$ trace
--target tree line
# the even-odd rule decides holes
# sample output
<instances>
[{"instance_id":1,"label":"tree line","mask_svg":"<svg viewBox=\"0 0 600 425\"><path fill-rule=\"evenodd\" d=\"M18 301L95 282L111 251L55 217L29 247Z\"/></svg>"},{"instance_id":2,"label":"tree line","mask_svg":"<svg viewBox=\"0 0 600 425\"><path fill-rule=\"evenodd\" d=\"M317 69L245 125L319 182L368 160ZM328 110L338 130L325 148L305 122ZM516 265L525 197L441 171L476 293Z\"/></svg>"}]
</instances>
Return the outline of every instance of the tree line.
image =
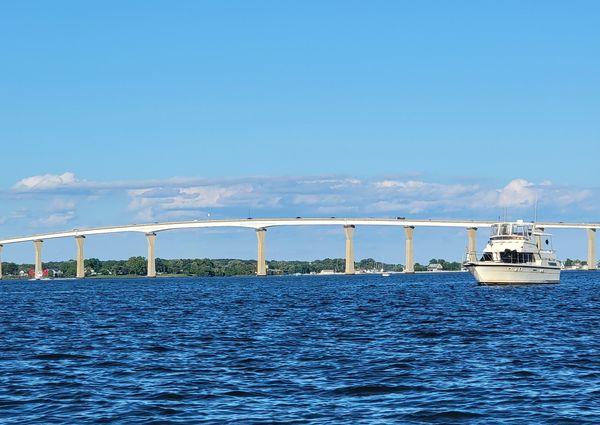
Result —
<instances>
[{"instance_id":1,"label":"tree line","mask_svg":"<svg viewBox=\"0 0 600 425\"><path fill-rule=\"evenodd\" d=\"M587 261L585 260L573 259L567 258L564 263L564 266L567 267L571 267L579 264L580 265L587 265Z\"/></svg>"},{"instance_id":2,"label":"tree line","mask_svg":"<svg viewBox=\"0 0 600 425\"><path fill-rule=\"evenodd\" d=\"M156 271L158 275L211 276L231 276L254 275L256 271L257 260L223 259L168 259L156 258ZM125 260L102 260L95 258L91 258L84 261L86 276L143 276L147 274L147 259L139 255ZM343 272L345 268L345 258L327 258L313 261L289 261L277 260L267 261L268 274L301 274L320 273L325 270L336 272ZM66 261L43 262L43 268L48 268L50 277L76 277L76 260L70 260ZM374 271L399 272L403 271L403 265L379 262L371 258L355 262L355 270ZM27 272L34 268L33 264L26 263L22 264L8 262L2 264L3 275L7 277L27 277ZM450 262L440 259L431 260L441 264L444 270L460 270L460 263ZM428 267L415 263L415 271L425 271Z\"/></svg>"},{"instance_id":3,"label":"tree line","mask_svg":"<svg viewBox=\"0 0 600 425\"><path fill-rule=\"evenodd\" d=\"M439 264L442 266L442 270L447 271L458 271L462 269L462 263L458 262L449 262L443 259L436 259L434 258L430 260L429 264ZM414 268L415 271L427 271L428 265L422 265L418 263L415 263Z\"/></svg>"}]
</instances>

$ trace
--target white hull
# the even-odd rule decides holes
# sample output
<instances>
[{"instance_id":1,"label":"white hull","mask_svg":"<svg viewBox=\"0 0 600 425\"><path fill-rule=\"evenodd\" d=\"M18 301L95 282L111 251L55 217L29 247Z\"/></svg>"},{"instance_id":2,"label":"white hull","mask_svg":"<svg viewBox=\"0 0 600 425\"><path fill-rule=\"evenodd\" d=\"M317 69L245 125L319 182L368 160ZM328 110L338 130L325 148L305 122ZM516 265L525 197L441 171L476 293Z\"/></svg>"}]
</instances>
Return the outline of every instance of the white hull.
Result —
<instances>
[{"instance_id":1,"label":"white hull","mask_svg":"<svg viewBox=\"0 0 600 425\"><path fill-rule=\"evenodd\" d=\"M529 284L552 283L559 283L560 277L560 268L548 267L542 267L530 265L514 264L493 264L482 262L475 262L466 265L466 267L479 283L484 284Z\"/></svg>"}]
</instances>

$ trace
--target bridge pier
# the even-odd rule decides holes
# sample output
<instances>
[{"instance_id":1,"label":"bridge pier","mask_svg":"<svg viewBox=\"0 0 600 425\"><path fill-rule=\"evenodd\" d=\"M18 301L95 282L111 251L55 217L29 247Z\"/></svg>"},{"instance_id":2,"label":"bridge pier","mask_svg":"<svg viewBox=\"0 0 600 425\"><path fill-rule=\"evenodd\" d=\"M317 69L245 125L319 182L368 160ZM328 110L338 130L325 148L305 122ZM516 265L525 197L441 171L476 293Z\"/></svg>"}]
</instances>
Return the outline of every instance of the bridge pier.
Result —
<instances>
[{"instance_id":1,"label":"bridge pier","mask_svg":"<svg viewBox=\"0 0 600 425\"><path fill-rule=\"evenodd\" d=\"M414 226L404 226L405 234L405 264L404 273L414 273L414 269L413 246L413 240Z\"/></svg>"},{"instance_id":2,"label":"bridge pier","mask_svg":"<svg viewBox=\"0 0 600 425\"><path fill-rule=\"evenodd\" d=\"M589 228L587 229L588 243L588 270L597 270L596 255L596 229Z\"/></svg>"},{"instance_id":3,"label":"bridge pier","mask_svg":"<svg viewBox=\"0 0 600 425\"><path fill-rule=\"evenodd\" d=\"M478 229L474 227L472 228L467 228L468 241L467 250L467 261L477 261L476 235L477 230Z\"/></svg>"},{"instance_id":4,"label":"bridge pier","mask_svg":"<svg viewBox=\"0 0 600 425\"><path fill-rule=\"evenodd\" d=\"M260 228L256 230L257 242L257 273L256 271L257 276L266 276L267 272L266 268L265 251L265 242L266 228Z\"/></svg>"},{"instance_id":5,"label":"bridge pier","mask_svg":"<svg viewBox=\"0 0 600 425\"><path fill-rule=\"evenodd\" d=\"M0 244L0 281L2 278L2 250L3 246L4 245Z\"/></svg>"},{"instance_id":6,"label":"bridge pier","mask_svg":"<svg viewBox=\"0 0 600 425\"><path fill-rule=\"evenodd\" d=\"M345 250L345 275L355 275L354 252L354 248L353 237L355 226L353 225L345 225L344 229L346 241Z\"/></svg>"},{"instance_id":7,"label":"bridge pier","mask_svg":"<svg viewBox=\"0 0 600 425\"><path fill-rule=\"evenodd\" d=\"M39 279L43 277L42 262L41 252L43 240L35 240L34 242L35 254L34 277L35 279Z\"/></svg>"},{"instance_id":8,"label":"bridge pier","mask_svg":"<svg viewBox=\"0 0 600 425\"><path fill-rule=\"evenodd\" d=\"M146 233L147 242L148 246L147 265L147 277L152 278L156 277L156 272L155 249L155 245L156 233Z\"/></svg>"},{"instance_id":9,"label":"bridge pier","mask_svg":"<svg viewBox=\"0 0 600 425\"><path fill-rule=\"evenodd\" d=\"M76 278L85 278L84 253L84 246L85 236L79 235L75 237L77 249L76 258L77 263L76 270Z\"/></svg>"}]
</instances>

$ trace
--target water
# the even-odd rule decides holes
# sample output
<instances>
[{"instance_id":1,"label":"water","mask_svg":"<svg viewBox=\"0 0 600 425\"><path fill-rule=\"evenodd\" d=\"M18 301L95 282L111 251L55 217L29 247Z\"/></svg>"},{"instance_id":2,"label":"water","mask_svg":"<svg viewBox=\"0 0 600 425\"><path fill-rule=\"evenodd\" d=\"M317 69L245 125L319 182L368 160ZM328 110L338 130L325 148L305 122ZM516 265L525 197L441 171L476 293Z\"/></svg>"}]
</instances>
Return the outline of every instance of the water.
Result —
<instances>
[{"instance_id":1,"label":"water","mask_svg":"<svg viewBox=\"0 0 600 425\"><path fill-rule=\"evenodd\" d=\"M422 274L418 275L238 278L138 279L0 283L0 423L213 423L217 422L344 423L600 423L600 273L564 272L560 285L480 287L466 274Z\"/></svg>"}]
</instances>

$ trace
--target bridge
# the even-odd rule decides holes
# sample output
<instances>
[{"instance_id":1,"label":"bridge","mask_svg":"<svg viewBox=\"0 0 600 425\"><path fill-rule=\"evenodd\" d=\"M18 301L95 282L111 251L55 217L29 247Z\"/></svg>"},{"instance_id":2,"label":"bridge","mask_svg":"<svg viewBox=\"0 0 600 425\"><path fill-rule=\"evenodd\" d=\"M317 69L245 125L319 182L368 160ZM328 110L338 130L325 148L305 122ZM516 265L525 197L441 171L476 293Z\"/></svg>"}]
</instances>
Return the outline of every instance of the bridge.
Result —
<instances>
[{"instance_id":1,"label":"bridge","mask_svg":"<svg viewBox=\"0 0 600 425\"><path fill-rule=\"evenodd\" d=\"M145 234L147 241L147 277L156 277L155 256L155 246L157 233L171 230L205 228L240 228L253 229L257 236L257 276L266 276L265 243L266 230L270 228L288 226L337 226L343 229L345 236L345 274L354 274L354 229L358 226L399 226L405 229L405 272L409 273L414 272L413 247L413 239L414 229L420 227L465 228L467 233L467 251L473 255L476 251L476 232L478 228L488 228L497 221L441 220L416 220L399 217L395 219L386 218L274 218L219 220L201 220L139 224L83 229L74 229L66 231L0 239L0 278L2 278L2 268L1 253L6 244L33 242L35 253L35 278L42 277L42 245L44 240L60 238L74 238L76 243L76 277L81 278L85 277L84 260L84 239L90 236L117 233L132 232ZM588 269L596 269L596 232L600 227L600 223L573 223L553 222L539 223L535 226L540 229L581 229L587 231L588 245Z\"/></svg>"}]
</instances>

